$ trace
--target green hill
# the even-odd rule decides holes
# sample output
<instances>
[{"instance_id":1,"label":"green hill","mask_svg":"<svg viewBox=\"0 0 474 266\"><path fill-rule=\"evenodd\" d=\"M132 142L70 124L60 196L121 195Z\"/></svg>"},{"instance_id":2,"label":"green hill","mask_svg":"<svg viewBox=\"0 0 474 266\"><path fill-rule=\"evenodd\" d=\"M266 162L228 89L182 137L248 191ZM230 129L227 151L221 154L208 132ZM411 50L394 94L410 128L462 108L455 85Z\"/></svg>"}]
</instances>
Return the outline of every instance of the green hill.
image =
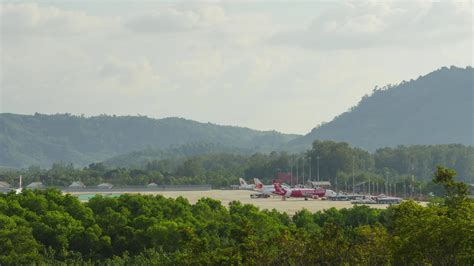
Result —
<instances>
[{"instance_id":1,"label":"green hill","mask_svg":"<svg viewBox=\"0 0 474 266\"><path fill-rule=\"evenodd\" d=\"M258 131L240 127L228 126L221 126L209 123L204 123L178 118L153 119L145 117L123 116L99 116L87 118L67 114L47 115L39 114L31 115L5 114L0 114L0 166L7 167L25 167L31 165L37 165L48 168L53 162L58 161L72 162L76 165L86 165L92 162L104 160L118 155L146 149L166 149L192 143L204 143L255 151L270 151L295 138L298 135L287 135L272 131Z\"/></svg>"},{"instance_id":2,"label":"green hill","mask_svg":"<svg viewBox=\"0 0 474 266\"><path fill-rule=\"evenodd\" d=\"M474 70L470 67L464 69L453 67L449 68L445 67L414 80L404 81L395 86L387 86L381 89L375 89L372 94L363 98L358 105L335 118L330 122L313 129L309 134L291 141L283 149L300 150L308 148L315 139L341 141L372 151L382 147L394 147L398 145L423 144L422 145L455 143L474 146L474 113L473 82Z\"/></svg>"},{"instance_id":3,"label":"green hill","mask_svg":"<svg viewBox=\"0 0 474 266\"><path fill-rule=\"evenodd\" d=\"M109 159L108 163L115 166L130 164L167 157L191 156L212 153L237 153L266 152L274 150L301 151L309 148L314 140L330 140L347 142L354 146L373 151L382 147L394 147L399 145L459 144L474 146L474 128L473 69L452 67L440 69L414 80L404 81L397 85L390 85L373 91L372 95L363 97L359 104L325 124L315 128L305 136L282 134L275 131L258 131L246 128L230 126L222 126L177 118L154 119L145 117L127 116L99 116L87 118L68 114L46 115L38 114L32 115L0 114L0 167L24 167L32 165L48 167L55 161L71 162L79 166Z\"/></svg>"},{"instance_id":4,"label":"green hill","mask_svg":"<svg viewBox=\"0 0 474 266\"><path fill-rule=\"evenodd\" d=\"M171 147L167 149L153 149L149 148L144 150L118 155L104 161L104 165L111 168L121 167L138 168L143 167L148 162L168 159L174 161L179 160L183 160L190 157L202 155L223 154L246 155L252 154L255 150L234 147L212 143L190 143L175 147Z\"/></svg>"}]
</instances>

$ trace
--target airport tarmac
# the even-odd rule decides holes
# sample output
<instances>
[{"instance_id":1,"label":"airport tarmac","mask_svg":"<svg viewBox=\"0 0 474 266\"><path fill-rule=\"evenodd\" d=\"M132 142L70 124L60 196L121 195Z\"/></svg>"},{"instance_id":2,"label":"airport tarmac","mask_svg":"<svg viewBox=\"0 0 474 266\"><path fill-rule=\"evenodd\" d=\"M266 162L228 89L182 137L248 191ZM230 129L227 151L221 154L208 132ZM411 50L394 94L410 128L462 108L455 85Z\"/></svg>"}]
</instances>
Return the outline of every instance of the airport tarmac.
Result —
<instances>
[{"instance_id":1,"label":"airport tarmac","mask_svg":"<svg viewBox=\"0 0 474 266\"><path fill-rule=\"evenodd\" d=\"M292 198L282 201L280 197L276 197L255 199L250 199L250 194L256 193L255 191L239 190L207 190L205 191L165 191L143 192L119 192L122 194L159 194L165 196L165 197L176 198L180 196L187 198L192 203L197 202L200 198L207 197L221 201L224 206L228 206L231 201L239 201L244 204L252 204L262 209L275 209L281 212L285 212L292 214L304 208L312 212L314 212L334 207L338 209L345 208L350 208L354 206L350 201L340 201L314 200L310 199L306 201L301 198ZM93 195L89 193L71 193L79 196L84 202ZM370 208L386 208L390 205L384 204L370 204ZM117 196L119 194L111 192L109 193L103 192L104 195L111 194L111 196Z\"/></svg>"}]
</instances>

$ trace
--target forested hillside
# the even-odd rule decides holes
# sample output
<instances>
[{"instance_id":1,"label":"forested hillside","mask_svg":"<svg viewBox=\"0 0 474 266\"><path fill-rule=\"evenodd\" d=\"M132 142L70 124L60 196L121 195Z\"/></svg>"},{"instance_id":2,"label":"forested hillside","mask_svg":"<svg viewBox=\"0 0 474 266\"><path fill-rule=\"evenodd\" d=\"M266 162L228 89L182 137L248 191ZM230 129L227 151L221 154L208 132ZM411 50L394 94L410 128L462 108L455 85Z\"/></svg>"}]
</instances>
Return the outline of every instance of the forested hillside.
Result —
<instances>
[{"instance_id":1,"label":"forested hillside","mask_svg":"<svg viewBox=\"0 0 474 266\"><path fill-rule=\"evenodd\" d=\"M223 154L246 155L252 154L255 150L242 148L233 147L220 144L208 143L192 143L188 144L185 144L181 146L168 148L169 149L147 149L119 155L111 158L104 161L104 165L110 168L118 167L139 168L149 162L161 160L180 161L190 157L204 155Z\"/></svg>"},{"instance_id":2,"label":"forested hillside","mask_svg":"<svg viewBox=\"0 0 474 266\"><path fill-rule=\"evenodd\" d=\"M117 155L150 148L155 149L165 149L191 143L206 143L256 151L270 151L296 137L296 135L286 135L273 131L263 132L240 127L226 126L221 126L209 123L201 123L180 118L153 119L145 117L123 116L99 116L87 118L67 114L49 115L36 114L34 115L0 114L0 166L7 167L26 167L32 165L50 167L53 162L58 161L72 162L76 165L85 165L97 161L101 161Z\"/></svg>"},{"instance_id":3,"label":"forested hillside","mask_svg":"<svg viewBox=\"0 0 474 266\"><path fill-rule=\"evenodd\" d=\"M309 148L314 139L342 141L372 151L378 148L414 144L447 144L456 143L474 146L474 119L473 78L474 72L471 66L465 69L452 67L448 68L443 68L415 80L404 81L397 85L391 85L381 88L376 88L371 95L363 98L358 105L338 116L330 122L317 127L305 136L291 141L285 148L300 150Z\"/></svg>"}]
</instances>

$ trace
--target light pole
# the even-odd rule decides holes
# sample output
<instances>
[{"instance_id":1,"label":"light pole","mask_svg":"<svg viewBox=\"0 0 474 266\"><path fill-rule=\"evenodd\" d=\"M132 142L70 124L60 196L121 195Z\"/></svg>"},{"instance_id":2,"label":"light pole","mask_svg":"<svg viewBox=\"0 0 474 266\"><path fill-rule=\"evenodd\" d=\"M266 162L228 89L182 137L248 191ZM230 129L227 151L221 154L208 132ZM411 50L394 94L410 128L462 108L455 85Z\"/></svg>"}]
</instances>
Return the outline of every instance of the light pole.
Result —
<instances>
[{"instance_id":1,"label":"light pole","mask_svg":"<svg viewBox=\"0 0 474 266\"><path fill-rule=\"evenodd\" d=\"M295 186L298 185L299 181L298 183L299 179L299 160L297 157L296 162L296 182Z\"/></svg>"},{"instance_id":2,"label":"light pole","mask_svg":"<svg viewBox=\"0 0 474 266\"><path fill-rule=\"evenodd\" d=\"M319 168L319 162L320 156L319 155L316 157L317 161L317 180L320 181Z\"/></svg>"},{"instance_id":3,"label":"light pole","mask_svg":"<svg viewBox=\"0 0 474 266\"><path fill-rule=\"evenodd\" d=\"M353 154L352 160L353 158L352 163L352 187L353 193L352 193L354 196L355 192L355 183L354 168L354 163L355 159Z\"/></svg>"},{"instance_id":4,"label":"light pole","mask_svg":"<svg viewBox=\"0 0 474 266\"><path fill-rule=\"evenodd\" d=\"M304 165L305 161L305 157L303 155L302 166L302 172L303 170L302 177L302 184L304 187L305 183L305 169Z\"/></svg>"},{"instance_id":5,"label":"light pole","mask_svg":"<svg viewBox=\"0 0 474 266\"><path fill-rule=\"evenodd\" d=\"M290 188L292 186L293 180L293 166L291 162L290 167Z\"/></svg>"},{"instance_id":6,"label":"light pole","mask_svg":"<svg viewBox=\"0 0 474 266\"><path fill-rule=\"evenodd\" d=\"M312 172L311 174L312 166L312 159L310 155L309 158L309 180L313 181L312 180Z\"/></svg>"},{"instance_id":7,"label":"light pole","mask_svg":"<svg viewBox=\"0 0 474 266\"><path fill-rule=\"evenodd\" d=\"M371 193L371 186L370 188L371 185L370 180L369 178L368 185L368 194L370 197Z\"/></svg>"}]
</instances>

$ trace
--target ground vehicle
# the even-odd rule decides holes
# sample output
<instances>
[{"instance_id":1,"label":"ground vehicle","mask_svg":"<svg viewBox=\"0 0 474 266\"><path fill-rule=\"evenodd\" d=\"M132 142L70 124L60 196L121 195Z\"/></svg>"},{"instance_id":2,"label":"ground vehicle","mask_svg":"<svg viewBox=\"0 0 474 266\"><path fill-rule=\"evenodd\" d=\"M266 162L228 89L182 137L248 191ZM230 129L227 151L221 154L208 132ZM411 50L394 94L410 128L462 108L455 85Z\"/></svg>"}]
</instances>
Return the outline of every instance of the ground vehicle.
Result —
<instances>
[{"instance_id":1,"label":"ground vehicle","mask_svg":"<svg viewBox=\"0 0 474 266\"><path fill-rule=\"evenodd\" d=\"M270 196L269 194L259 193L255 194L251 194L250 196L252 199L263 198L269 198Z\"/></svg>"}]
</instances>

